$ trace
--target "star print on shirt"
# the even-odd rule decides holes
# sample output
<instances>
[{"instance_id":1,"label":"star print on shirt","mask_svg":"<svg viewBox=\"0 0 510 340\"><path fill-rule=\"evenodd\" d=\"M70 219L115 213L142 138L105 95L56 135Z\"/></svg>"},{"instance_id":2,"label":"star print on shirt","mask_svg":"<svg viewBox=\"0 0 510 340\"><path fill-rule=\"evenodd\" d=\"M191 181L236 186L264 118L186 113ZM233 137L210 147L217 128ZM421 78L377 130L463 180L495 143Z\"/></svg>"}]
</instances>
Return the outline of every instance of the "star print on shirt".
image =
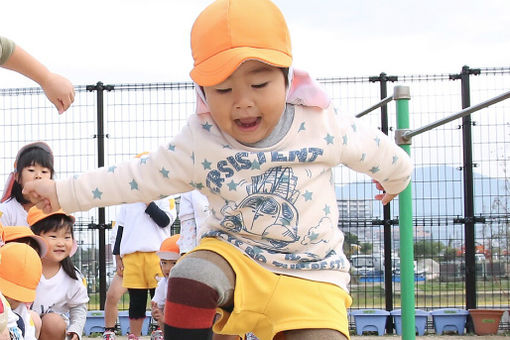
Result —
<instances>
[{"instance_id":1,"label":"star print on shirt","mask_svg":"<svg viewBox=\"0 0 510 340\"><path fill-rule=\"evenodd\" d=\"M357 131L357 127L356 124L353 123L351 126L353 131L356 132Z\"/></svg>"},{"instance_id":2,"label":"star print on shirt","mask_svg":"<svg viewBox=\"0 0 510 340\"><path fill-rule=\"evenodd\" d=\"M235 191L237 188L238 184L236 184L232 179L231 182L226 185L229 187L229 191Z\"/></svg>"},{"instance_id":3,"label":"star print on shirt","mask_svg":"<svg viewBox=\"0 0 510 340\"><path fill-rule=\"evenodd\" d=\"M393 156L392 160L392 164L394 164L398 161L399 157L395 155L396 156Z\"/></svg>"},{"instance_id":4,"label":"star print on shirt","mask_svg":"<svg viewBox=\"0 0 510 340\"><path fill-rule=\"evenodd\" d=\"M348 139L347 135L344 135L343 137L342 135L343 145L347 145L348 141Z\"/></svg>"},{"instance_id":5,"label":"star print on shirt","mask_svg":"<svg viewBox=\"0 0 510 340\"><path fill-rule=\"evenodd\" d=\"M305 122L303 122L300 124L300 128L299 126L298 132L303 131L307 130L306 129L305 124Z\"/></svg>"},{"instance_id":6,"label":"star print on shirt","mask_svg":"<svg viewBox=\"0 0 510 340\"><path fill-rule=\"evenodd\" d=\"M208 159L203 159L205 160L201 163L203 166L204 170L209 169L211 169L211 165L212 163L208 161L206 160Z\"/></svg>"},{"instance_id":7,"label":"star print on shirt","mask_svg":"<svg viewBox=\"0 0 510 340\"><path fill-rule=\"evenodd\" d=\"M166 170L163 166L160 171L160 172L164 178L169 178L169 172L170 171Z\"/></svg>"},{"instance_id":8,"label":"star print on shirt","mask_svg":"<svg viewBox=\"0 0 510 340\"><path fill-rule=\"evenodd\" d=\"M252 162L251 169L256 169L260 170L260 162L259 164L258 160L255 160Z\"/></svg>"},{"instance_id":9,"label":"star print on shirt","mask_svg":"<svg viewBox=\"0 0 510 340\"><path fill-rule=\"evenodd\" d=\"M101 199L101 197L103 193L96 187L96 189L92 191L93 197L95 199Z\"/></svg>"},{"instance_id":10,"label":"star print on shirt","mask_svg":"<svg viewBox=\"0 0 510 340\"><path fill-rule=\"evenodd\" d=\"M362 153L361 159L360 160L361 162L365 161L366 155L366 153Z\"/></svg>"},{"instance_id":11,"label":"star print on shirt","mask_svg":"<svg viewBox=\"0 0 510 340\"><path fill-rule=\"evenodd\" d=\"M114 172L117 167L115 166L111 166L108 168L108 172L110 172L114 173Z\"/></svg>"},{"instance_id":12,"label":"star print on shirt","mask_svg":"<svg viewBox=\"0 0 510 340\"><path fill-rule=\"evenodd\" d=\"M168 149L168 150L173 151L175 151L175 146L176 148L175 144L169 144Z\"/></svg>"},{"instance_id":13,"label":"star print on shirt","mask_svg":"<svg viewBox=\"0 0 510 340\"><path fill-rule=\"evenodd\" d=\"M145 157L146 158L140 158L140 164L146 164L149 158Z\"/></svg>"},{"instance_id":14,"label":"star print on shirt","mask_svg":"<svg viewBox=\"0 0 510 340\"><path fill-rule=\"evenodd\" d=\"M212 126L212 125L208 123L210 122L204 122L206 123L202 124L203 129L208 130L206 131L210 132L210 130Z\"/></svg>"},{"instance_id":15,"label":"star print on shirt","mask_svg":"<svg viewBox=\"0 0 510 340\"><path fill-rule=\"evenodd\" d=\"M138 190L138 186L137 182L134 179L130 182L129 183L132 191L133 190Z\"/></svg>"},{"instance_id":16,"label":"star print on shirt","mask_svg":"<svg viewBox=\"0 0 510 340\"><path fill-rule=\"evenodd\" d=\"M305 199L305 201L309 201L312 200L312 194L314 193L307 191L303 194L303 195Z\"/></svg>"},{"instance_id":17,"label":"star print on shirt","mask_svg":"<svg viewBox=\"0 0 510 340\"><path fill-rule=\"evenodd\" d=\"M327 143L328 144L333 144L334 137L332 136L328 133L326 137L324 137L324 139Z\"/></svg>"},{"instance_id":18,"label":"star print on shirt","mask_svg":"<svg viewBox=\"0 0 510 340\"><path fill-rule=\"evenodd\" d=\"M381 138L377 137L373 140L376 142L377 146L381 145L380 144L380 139Z\"/></svg>"},{"instance_id":19,"label":"star print on shirt","mask_svg":"<svg viewBox=\"0 0 510 340\"><path fill-rule=\"evenodd\" d=\"M330 213L330 207L327 205L326 204L323 210L326 215L329 215Z\"/></svg>"},{"instance_id":20,"label":"star print on shirt","mask_svg":"<svg viewBox=\"0 0 510 340\"><path fill-rule=\"evenodd\" d=\"M370 169L369 170L370 172L375 174L377 172L380 170L378 166L374 166Z\"/></svg>"}]
</instances>

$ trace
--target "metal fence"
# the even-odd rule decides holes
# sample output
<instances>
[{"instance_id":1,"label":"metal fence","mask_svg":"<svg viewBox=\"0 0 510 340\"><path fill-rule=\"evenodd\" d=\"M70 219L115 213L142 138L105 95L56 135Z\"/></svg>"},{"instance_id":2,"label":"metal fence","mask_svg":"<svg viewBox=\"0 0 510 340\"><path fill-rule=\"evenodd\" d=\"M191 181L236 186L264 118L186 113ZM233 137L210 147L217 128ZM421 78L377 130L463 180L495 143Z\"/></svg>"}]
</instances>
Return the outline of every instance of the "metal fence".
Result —
<instances>
[{"instance_id":1,"label":"metal fence","mask_svg":"<svg viewBox=\"0 0 510 340\"><path fill-rule=\"evenodd\" d=\"M444 307L510 308L510 182L508 174L510 163L510 101L507 100L475 113L470 117L471 143L463 146L466 121L458 119L413 138L411 153L415 167L412 183L415 236L416 308L429 309ZM57 178L63 178L95 168L100 164L110 165L145 151L154 149L177 134L195 108L194 92L191 82L151 84L97 84L76 87L76 99L70 110L60 117L38 88L0 90L0 113L1 129L0 182L12 170L14 157L21 146L34 140L45 140L54 149ZM393 202L386 210L372 198L377 192L368 177L355 173L343 166L334 170L340 217L339 226L346 234L345 250L353 265L350 292L353 297L353 308L380 308L389 310L400 307L398 205ZM411 127L418 128L461 110L466 103L462 74L469 79L468 93L472 104L476 104L510 89L510 67L474 69L465 68L457 74L413 75L380 75L372 77L330 78L319 79L340 111L357 114L384 98L394 85L408 85L411 90ZM116 207L108 207L102 217L97 209L79 213L75 236L81 246L73 260L88 277L91 310L103 306L105 292L114 267L108 247L99 248L110 239L108 223L115 220ZM360 118L394 135L396 123L394 102L389 102L386 107ZM471 169L473 187L472 212L466 211L466 173ZM471 149L472 162L465 162L467 149ZM501 328L509 330L509 323L502 322Z\"/></svg>"}]
</instances>

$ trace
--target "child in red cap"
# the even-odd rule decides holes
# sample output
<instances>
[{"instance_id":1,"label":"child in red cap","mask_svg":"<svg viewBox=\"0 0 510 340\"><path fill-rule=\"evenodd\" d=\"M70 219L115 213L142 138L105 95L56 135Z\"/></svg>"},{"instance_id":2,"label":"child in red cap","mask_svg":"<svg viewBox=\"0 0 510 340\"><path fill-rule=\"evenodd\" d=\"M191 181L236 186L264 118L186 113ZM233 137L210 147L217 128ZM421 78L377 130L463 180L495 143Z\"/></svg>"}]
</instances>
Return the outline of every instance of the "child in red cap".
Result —
<instances>
[{"instance_id":1,"label":"child in red cap","mask_svg":"<svg viewBox=\"0 0 510 340\"><path fill-rule=\"evenodd\" d=\"M349 263L342 249L344 236L337 226L338 215L332 170L341 164L371 177L382 185L386 192L375 197L386 204L408 185L412 169L410 158L390 137L347 114L338 114L325 93L306 73L293 69L290 37L284 17L278 8L269 0L216 0L197 17L191 32L191 43L194 65L191 75L197 90L197 114L190 116L188 123L174 139L148 155L144 163L133 161L93 171L62 181L33 181L25 189L41 207L50 210L61 208L69 212L128 201L149 201L157 197L197 189L208 197L211 213L204 226L200 244L177 263L170 273L165 314L165 339L207 340L212 332L242 335L251 331L262 340L284 339L291 340L344 339L349 336L347 310L351 303L347 288L349 280ZM217 309L222 316L214 322Z\"/></svg>"},{"instance_id":2,"label":"child in red cap","mask_svg":"<svg viewBox=\"0 0 510 340\"><path fill-rule=\"evenodd\" d=\"M14 163L14 170L10 173L6 182L1 200L0 209L0 221L5 226L28 226L27 219L28 210L34 205L22 192L25 183L38 179L49 178L53 178L55 172L54 167L54 159L52 151L48 144L44 142L35 142L23 146L17 153Z\"/></svg>"}]
</instances>

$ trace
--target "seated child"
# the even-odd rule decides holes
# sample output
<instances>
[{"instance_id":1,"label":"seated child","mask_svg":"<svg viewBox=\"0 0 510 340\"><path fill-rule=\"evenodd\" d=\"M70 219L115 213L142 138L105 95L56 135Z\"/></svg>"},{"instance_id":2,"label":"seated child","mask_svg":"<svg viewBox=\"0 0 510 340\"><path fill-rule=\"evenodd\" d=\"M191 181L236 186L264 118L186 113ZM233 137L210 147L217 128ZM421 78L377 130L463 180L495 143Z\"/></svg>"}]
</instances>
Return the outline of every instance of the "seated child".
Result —
<instances>
[{"instance_id":1,"label":"seated child","mask_svg":"<svg viewBox=\"0 0 510 340\"><path fill-rule=\"evenodd\" d=\"M164 240L161 244L160 249L157 254L160 258L160 266L164 276L159 281L155 291L155 294L151 302L153 318L157 320L159 328L164 329L164 308L166 300L168 279L170 271L180 257L180 250L177 242L179 239L180 235L176 234Z\"/></svg>"},{"instance_id":2,"label":"seated child","mask_svg":"<svg viewBox=\"0 0 510 340\"><path fill-rule=\"evenodd\" d=\"M13 327L9 325L11 337L15 339L36 340L36 330L30 312L27 307L27 303L32 303L36 295L36 289L39 283L42 272L42 267L41 260L35 250L28 245L23 243L11 242L0 248L0 289L13 310L19 318L18 323L18 327Z\"/></svg>"},{"instance_id":3,"label":"seated child","mask_svg":"<svg viewBox=\"0 0 510 340\"><path fill-rule=\"evenodd\" d=\"M4 239L5 243L14 242L23 243L27 244L33 248L38 254L42 258L46 255L47 251L47 244L45 240L41 237L34 234L30 228L26 226L5 226L4 229Z\"/></svg>"},{"instance_id":4,"label":"seated child","mask_svg":"<svg viewBox=\"0 0 510 340\"><path fill-rule=\"evenodd\" d=\"M74 240L73 231L74 217L66 214L61 210L48 214L44 213L35 206L29 210L27 220L34 233L45 239L48 244L48 253L42 260L42 276L36 291L36 297L32 309L41 315L42 325L39 340L63 340L67 337L72 340L80 340L86 319L88 298L85 280L79 271L74 267L70 255L73 248Z\"/></svg>"}]
</instances>

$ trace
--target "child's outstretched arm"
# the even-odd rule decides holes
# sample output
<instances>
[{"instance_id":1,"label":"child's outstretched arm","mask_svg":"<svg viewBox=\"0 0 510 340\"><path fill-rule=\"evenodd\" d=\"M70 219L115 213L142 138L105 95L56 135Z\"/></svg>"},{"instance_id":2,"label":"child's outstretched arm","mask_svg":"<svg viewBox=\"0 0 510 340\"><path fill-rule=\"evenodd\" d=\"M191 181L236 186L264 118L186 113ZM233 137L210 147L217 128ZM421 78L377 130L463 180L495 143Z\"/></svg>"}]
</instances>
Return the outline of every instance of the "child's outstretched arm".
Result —
<instances>
[{"instance_id":1,"label":"child's outstretched arm","mask_svg":"<svg viewBox=\"0 0 510 340\"><path fill-rule=\"evenodd\" d=\"M3 55L5 62L0 64L1 67L15 71L37 82L42 88L48 98L55 106L60 114L66 111L74 101L75 92L72 83L67 79L57 74L50 72L45 66L19 46L15 46L13 42L0 36L0 45L11 45L12 54L8 55ZM0 52L2 52L2 46L0 46Z\"/></svg>"},{"instance_id":2,"label":"child's outstretched arm","mask_svg":"<svg viewBox=\"0 0 510 340\"><path fill-rule=\"evenodd\" d=\"M23 191L23 195L27 196L31 202L35 203L37 207L41 209L46 213L48 213L59 210L61 208L58 199L56 189L56 184L54 180L48 179L40 179L35 181L27 182L24 186Z\"/></svg>"}]
</instances>

